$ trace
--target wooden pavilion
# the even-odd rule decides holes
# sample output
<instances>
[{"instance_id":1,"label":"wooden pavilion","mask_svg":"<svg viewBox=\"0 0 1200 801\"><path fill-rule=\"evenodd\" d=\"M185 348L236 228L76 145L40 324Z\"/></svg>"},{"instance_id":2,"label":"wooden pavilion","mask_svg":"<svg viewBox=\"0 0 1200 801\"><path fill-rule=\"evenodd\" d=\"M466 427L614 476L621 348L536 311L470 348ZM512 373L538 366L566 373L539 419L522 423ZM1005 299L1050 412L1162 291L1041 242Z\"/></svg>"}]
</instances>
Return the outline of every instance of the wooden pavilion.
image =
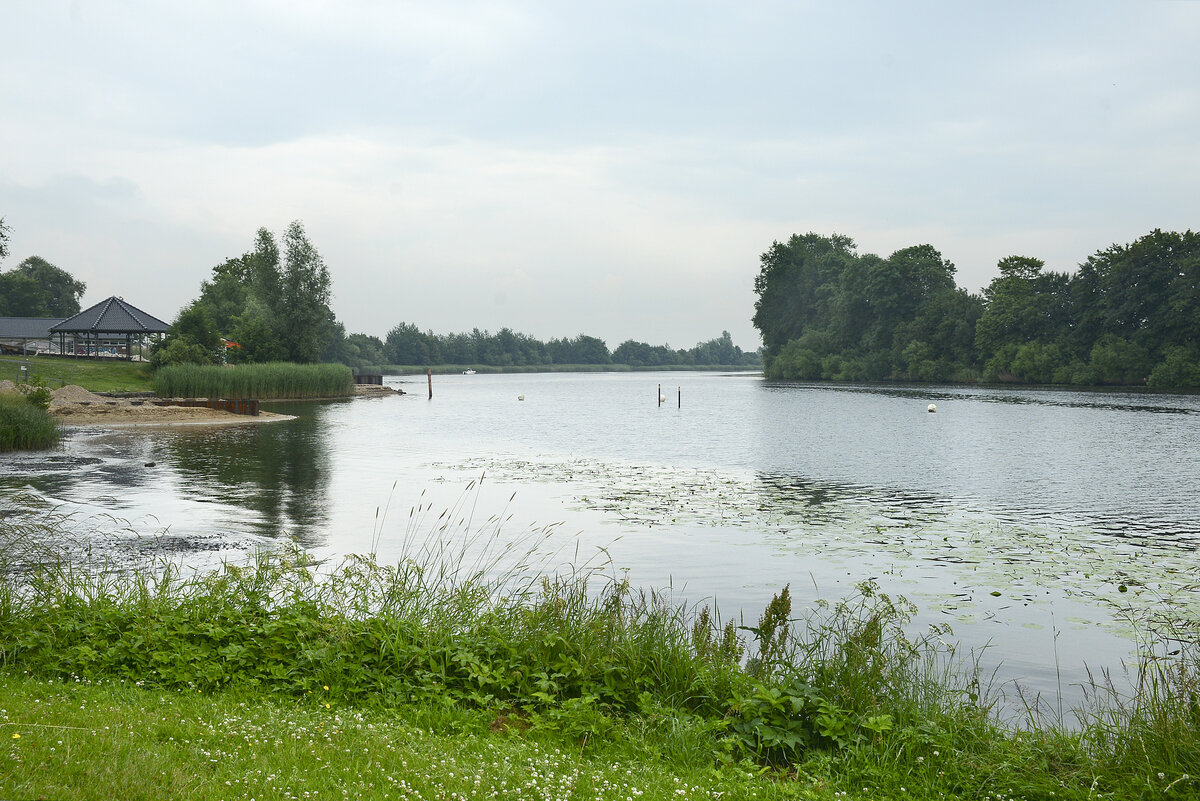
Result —
<instances>
[{"instance_id":1,"label":"wooden pavilion","mask_svg":"<svg viewBox=\"0 0 1200 801\"><path fill-rule=\"evenodd\" d=\"M50 327L50 335L58 337L60 353L72 352L77 356L106 356L132 359L134 343L144 345L147 336L157 336L167 332L168 324L114 296ZM71 337L71 346L67 345L67 337Z\"/></svg>"}]
</instances>

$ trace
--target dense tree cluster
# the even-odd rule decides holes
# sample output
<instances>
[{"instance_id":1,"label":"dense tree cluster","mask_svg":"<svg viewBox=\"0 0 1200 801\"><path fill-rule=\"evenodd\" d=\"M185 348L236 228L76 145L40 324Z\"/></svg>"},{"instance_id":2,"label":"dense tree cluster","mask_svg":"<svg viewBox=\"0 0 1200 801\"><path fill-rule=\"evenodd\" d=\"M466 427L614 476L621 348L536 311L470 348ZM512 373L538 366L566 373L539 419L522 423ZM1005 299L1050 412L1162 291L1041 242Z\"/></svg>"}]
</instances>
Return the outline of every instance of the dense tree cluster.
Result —
<instances>
[{"instance_id":1,"label":"dense tree cluster","mask_svg":"<svg viewBox=\"0 0 1200 801\"><path fill-rule=\"evenodd\" d=\"M74 279L71 274L38 256L29 256L11 271L0 273L0 316L19 317L66 318L78 313L80 309L80 300L86 288L85 284Z\"/></svg>"},{"instance_id":2,"label":"dense tree cluster","mask_svg":"<svg viewBox=\"0 0 1200 801\"><path fill-rule=\"evenodd\" d=\"M928 244L903 249L884 259L872 254L857 255L853 241L843 236L797 235L762 254L753 322L763 335L765 369L769 377L794 379L943 381L970 380L1097 385L1146 384L1163 387L1200 386L1200 234L1154 231L1129 245L1114 245L1088 258L1074 274L1047 272L1039 259L1013 255L998 262L999 274L978 297L954 285L954 267Z\"/></svg>"},{"instance_id":3,"label":"dense tree cluster","mask_svg":"<svg viewBox=\"0 0 1200 801\"><path fill-rule=\"evenodd\" d=\"M0 273L0 317L66 318L78 313L80 309L80 300L86 287L85 283L75 280L71 274L35 255L27 258L11 271ZM10 228L0 216L0 261L9 256L9 240Z\"/></svg>"},{"instance_id":4,"label":"dense tree cluster","mask_svg":"<svg viewBox=\"0 0 1200 801\"><path fill-rule=\"evenodd\" d=\"M300 221L291 222L282 236L282 253L274 235L265 228L258 230L253 250L215 266L210 279L201 283L201 295L181 311L164 340L156 347L151 360L156 365L184 362L217 363L226 360L237 363L284 361L303 363L335 360L342 350L343 330L329 307L331 280L329 271L318 251L308 240Z\"/></svg>"},{"instance_id":5,"label":"dense tree cluster","mask_svg":"<svg viewBox=\"0 0 1200 801\"><path fill-rule=\"evenodd\" d=\"M729 333L689 349L674 349L628 340L610 352L604 340L584 334L569 338L556 338L545 342L507 328L492 333L475 329L470 332L442 335L421 331L412 323L400 323L389 332L385 341L359 339L362 335L348 337L348 347L357 347L362 356L378 356L378 360L363 363L418 366L451 365L524 366L553 365L601 365L614 364L638 367L665 366L752 366L760 363L757 352L746 353L733 344Z\"/></svg>"},{"instance_id":6,"label":"dense tree cluster","mask_svg":"<svg viewBox=\"0 0 1200 801\"><path fill-rule=\"evenodd\" d=\"M328 269L298 221L290 224L278 242L269 230L259 229L252 250L215 266L209 279L202 282L200 295L180 312L166 337L154 350L151 361L156 365L184 362L341 362L357 369L394 365L413 366L459 365L512 366L618 364L636 366L731 366L760 364L758 352L746 353L732 343L729 333L684 351L627 340L612 353L603 340L585 334L544 342L504 327L495 333L475 329L468 333L441 335L421 331L411 323L396 324L384 340L360 332L348 335L329 307L331 281Z\"/></svg>"}]
</instances>

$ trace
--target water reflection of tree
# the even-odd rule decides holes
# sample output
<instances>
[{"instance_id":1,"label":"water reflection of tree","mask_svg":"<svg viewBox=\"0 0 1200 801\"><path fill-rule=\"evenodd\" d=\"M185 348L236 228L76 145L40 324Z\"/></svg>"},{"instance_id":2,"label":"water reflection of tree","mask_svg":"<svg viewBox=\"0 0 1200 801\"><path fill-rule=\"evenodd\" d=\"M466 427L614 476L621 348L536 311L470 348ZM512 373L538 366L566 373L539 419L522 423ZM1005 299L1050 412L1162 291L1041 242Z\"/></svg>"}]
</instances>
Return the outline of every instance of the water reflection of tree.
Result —
<instances>
[{"instance_id":1,"label":"water reflection of tree","mask_svg":"<svg viewBox=\"0 0 1200 801\"><path fill-rule=\"evenodd\" d=\"M327 407L317 404L303 404L285 411L298 417L293 421L182 432L168 442L167 458L183 480L182 492L202 499L235 505L258 513L258 519L251 521L258 533L271 537L293 536L305 547L320 544L319 532L328 519L329 452L322 423Z\"/></svg>"}]
</instances>

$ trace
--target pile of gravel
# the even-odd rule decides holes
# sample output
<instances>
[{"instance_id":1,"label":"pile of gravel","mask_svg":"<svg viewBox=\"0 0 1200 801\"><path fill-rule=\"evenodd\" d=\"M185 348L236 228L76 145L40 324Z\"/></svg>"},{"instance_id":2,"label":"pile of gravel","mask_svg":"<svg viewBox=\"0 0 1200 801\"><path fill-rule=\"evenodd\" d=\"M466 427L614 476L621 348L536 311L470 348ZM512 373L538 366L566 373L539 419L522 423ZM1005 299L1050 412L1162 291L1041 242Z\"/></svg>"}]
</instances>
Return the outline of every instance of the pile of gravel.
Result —
<instances>
[{"instance_id":1,"label":"pile of gravel","mask_svg":"<svg viewBox=\"0 0 1200 801\"><path fill-rule=\"evenodd\" d=\"M107 403L110 399L87 390L77 385L66 385L53 391L51 405L56 406L70 404L100 404Z\"/></svg>"}]
</instances>

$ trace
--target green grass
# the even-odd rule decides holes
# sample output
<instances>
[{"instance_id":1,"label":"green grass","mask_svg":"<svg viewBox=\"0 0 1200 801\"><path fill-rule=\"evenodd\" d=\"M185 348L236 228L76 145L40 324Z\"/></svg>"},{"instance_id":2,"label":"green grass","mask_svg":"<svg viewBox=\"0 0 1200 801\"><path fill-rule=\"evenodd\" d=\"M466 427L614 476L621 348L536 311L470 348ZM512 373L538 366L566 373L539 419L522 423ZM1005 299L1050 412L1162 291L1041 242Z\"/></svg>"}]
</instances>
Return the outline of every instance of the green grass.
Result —
<instances>
[{"instance_id":1,"label":"green grass","mask_svg":"<svg viewBox=\"0 0 1200 801\"><path fill-rule=\"evenodd\" d=\"M47 448L57 443L59 438L59 429L51 416L44 410L26 401L24 397L16 393L0 392L0 452L14 450Z\"/></svg>"},{"instance_id":2,"label":"green grass","mask_svg":"<svg viewBox=\"0 0 1200 801\"><path fill-rule=\"evenodd\" d=\"M185 691L152 691L121 683L51 682L0 675L0 798L138 799L289 799L318 798L594 799L622 801L627 798L688 800L793 797L790 786L769 780L739 766L714 766L707 761L661 760L661 749L640 729L624 729L614 741L585 748L555 732L502 728L496 717L460 709L413 705L397 710L359 710L325 702L319 693L300 702L227 692L207 696Z\"/></svg>"},{"instance_id":3,"label":"green grass","mask_svg":"<svg viewBox=\"0 0 1200 801\"><path fill-rule=\"evenodd\" d=\"M276 362L273 363L230 366L196 365L189 364L165 366L158 371L154 379L154 391L162 397L249 398L264 399L295 399L341 397L354 395L353 373L348 367L338 364L297 364Z\"/></svg>"},{"instance_id":4,"label":"green grass","mask_svg":"<svg viewBox=\"0 0 1200 801\"><path fill-rule=\"evenodd\" d=\"M0 572L0 719L9 756L0 756L0 797L59 796L304 798L306 793L404 798L809 798L1132 799L1197 797L1200 773L1200 650L1191 624L1148 646L1131 693L1094 685L1094 699L1073 728L1031 717L1023 726L998 721L976 665L944 645L945 629L910 636L911 605L863 583L857 595L795 614L786 589L745 629L719 624L708 609L684 609L590 569L553 577L540 569L541 533L514 549L501 544L500 521L463 525L467 502L431 522L417 509L404 536L405 561L383 566L368 555L320 566L296 550L194 576L162 562L127 570L65 562L77 523L44 510L3 509L5 571Z\"/></svg>"},{"instance_id":5,"label":"green grass","mask_svg":"<svg viewBox=\"0 0 1200 801\"><path fill-rule=\"evenodd\" d=\"M31 376L40 376L52 388L70 384L78 385L94 392L147 392L152 390L153 377L148 364L114 359L83 359L36 356L28 360ZM23 376L20 367L27 360L10 357L0 358L0 378L19 382Z\"/></svg>"}]
</instances>

